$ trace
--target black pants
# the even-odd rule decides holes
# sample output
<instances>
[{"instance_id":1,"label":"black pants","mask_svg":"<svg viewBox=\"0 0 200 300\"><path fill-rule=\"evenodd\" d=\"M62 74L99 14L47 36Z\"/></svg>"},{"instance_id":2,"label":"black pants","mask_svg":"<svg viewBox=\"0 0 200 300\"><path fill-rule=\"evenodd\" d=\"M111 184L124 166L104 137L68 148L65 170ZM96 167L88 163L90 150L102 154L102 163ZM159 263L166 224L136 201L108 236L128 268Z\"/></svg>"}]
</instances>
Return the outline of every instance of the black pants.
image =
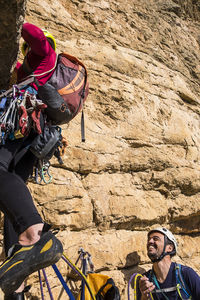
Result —
<instances>
[{"instance_id":1,"label":"black pants","mask_svg":"<svg viewBox=\"0 0 200 300\"><path fill-rule=\"evenodd\" d=\"M29 226L43 222L35 206L31 195L25 183L32 171L35 160L35 156L28 150L16 164L15 159L24 148L29 142L28 140L19 139L13 141L7 140L5 145L0 146L0 210L4 212L5 217L4 222L4 244L6 255L11 246L18 241L18 236L28 228Z\"/></svg>"}]
</instances>

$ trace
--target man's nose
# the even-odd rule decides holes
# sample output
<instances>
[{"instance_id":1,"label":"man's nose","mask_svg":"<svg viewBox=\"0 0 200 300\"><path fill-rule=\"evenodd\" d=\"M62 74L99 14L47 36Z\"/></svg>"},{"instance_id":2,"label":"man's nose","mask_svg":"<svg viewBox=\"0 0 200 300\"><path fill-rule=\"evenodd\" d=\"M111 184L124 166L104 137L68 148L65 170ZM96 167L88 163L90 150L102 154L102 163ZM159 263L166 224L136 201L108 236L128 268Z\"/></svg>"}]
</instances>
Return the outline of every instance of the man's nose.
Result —
<instances>
[{"instance_id":1,"label":"man's nose","mask_svg":"<svg viewBox=\"0 0 200 300\"><path fill-rule=\"evenodd\" d=\"M147 244L154 243L154 239L152 238L150 238L147 243Z\"/></svg>"}]
</instances>

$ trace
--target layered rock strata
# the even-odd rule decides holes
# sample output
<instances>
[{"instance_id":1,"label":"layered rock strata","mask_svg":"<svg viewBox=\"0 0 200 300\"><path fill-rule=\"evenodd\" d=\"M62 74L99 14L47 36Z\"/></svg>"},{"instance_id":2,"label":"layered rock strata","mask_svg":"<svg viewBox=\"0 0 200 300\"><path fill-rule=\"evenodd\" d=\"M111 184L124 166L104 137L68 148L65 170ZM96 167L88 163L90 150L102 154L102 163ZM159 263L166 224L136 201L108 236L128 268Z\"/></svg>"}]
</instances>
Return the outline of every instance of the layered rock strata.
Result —
<instances>
[{"instance_id":1,"label":"layered rock strata","mask_svg":"<svg viewBox=\"0 0 200 300\"><path fill-rule=\"evenodd\" d=\"M138 1L104 0L97 2L86 0L48 0L36 1L28 0L25 15L26 20L50 31L55 35L57 42L57 52L66 51L83 60L88 69L90 85L90 93L84 107L86 126L86 143L80 143L80 115L68 125L63 126L63 133L69 143L64 158L64 165L60 166L56 160L52 160L51 172L54 180L48 185L28 184L40 212L46 221L61 228L58 235L63 241L65 252L74 262L77 258L79 248L82 247L91 253L96 270L112 276L121 290L122 300L127 299L127 283L132 272L142 272L151 266L146 254L146 235L148 230L156 226L166 226L174 232L179 243L177 261L191 266L198 271L200 266L199 253L200 240L199 236L200 210L199 200L200 188L199 150L200 146L199 122L200 106L199 96L200 62L200 9L198 1L142 0ZM51 271L49 275L54 285L53 292L60 296L60 286ZM29 298L38 295L39 286L35 282ZM61 265L64 274L68 272L66 267ZM30 280L38 281L33 275ZM13 57L16 53L15 47Z\"/></svg>"}]
</instances>

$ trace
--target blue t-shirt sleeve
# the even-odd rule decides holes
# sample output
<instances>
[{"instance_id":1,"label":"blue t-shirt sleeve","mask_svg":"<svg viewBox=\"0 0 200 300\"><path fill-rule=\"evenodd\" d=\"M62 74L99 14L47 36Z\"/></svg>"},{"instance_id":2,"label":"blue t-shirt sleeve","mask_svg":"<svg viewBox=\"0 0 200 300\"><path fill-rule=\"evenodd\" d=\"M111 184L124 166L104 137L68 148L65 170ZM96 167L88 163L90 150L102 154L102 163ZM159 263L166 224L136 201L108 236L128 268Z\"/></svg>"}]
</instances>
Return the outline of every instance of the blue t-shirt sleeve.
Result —
<instances>
[{"instance_id":1,"label":"blue t-shirt sleeve","mask_svg":"<svg viewBox=\"0 0 200 300\"><path fill-rule=\"evenodd\" d=\"M181 272L184 280L190 291L192 295L192 299L195 300L199 300L200 298L200 278L198 274L191 268L187 266L181 266Z\"/></svg>"}]
</instances>

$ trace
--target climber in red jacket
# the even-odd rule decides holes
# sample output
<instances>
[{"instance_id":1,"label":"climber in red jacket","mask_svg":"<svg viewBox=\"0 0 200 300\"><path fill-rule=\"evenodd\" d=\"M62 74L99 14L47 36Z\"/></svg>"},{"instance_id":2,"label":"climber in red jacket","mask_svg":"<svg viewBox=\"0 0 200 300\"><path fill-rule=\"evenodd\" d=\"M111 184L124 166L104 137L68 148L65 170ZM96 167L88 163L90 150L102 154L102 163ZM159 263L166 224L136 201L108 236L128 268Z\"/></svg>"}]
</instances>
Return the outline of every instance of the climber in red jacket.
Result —
<instances>
[{"instance_id":1,"label":"climber in red jacket","mask_svg":"<svg viewBox=\"0 0 200 300\"><path fill-rule=\"evenodd\" d=\"M22 36L24 40L22 47L22 51L25 56L22 64L20 66L19 62L16 67L17 71L17 76L18 82L20 81L29 75L33 73L36 77L40 85L44 85L47 81L53 74L57 58L56 51L55 53L56 46L56 42L53 36L46 30L42 30L34 25L29 23L24 23L22 30ZM31 85L37 90L36 83ZM50 72L51 68L53 70Z\"/></svg>"},{"instance_id":2,"label":"climber in red jacket","mask_svg":"<svg viewBox=\"0 0 200 300\"><path fill-rule=\"evenodd\" d=\"M20 160L15 165L15 157L20 150L27 145L27 141L32 141L37 133L31 130L30 134L24 138L12 140L6 139L4 145L0 145L0 180L1 184L0 193L0 210L4 212L5 217L4 228L4 238L5 252L8 257L4 263L0 266L0 288L4 291L6 300L11 300L24 299L24 292L19 289L25 278L33 272L37 270L52 264L60 258L63 250L60 242L49 229L50 226L44 223L34 204L30 193L25 183L32 171L36 159L34 155L28 150ZM17 63L16 69L17 73L17 81L19 82L31 74L35 75L40 85L45 84L52 74L56 65L57 56L55 50L56 42L52 35L47 31L28 23L24 23L22 29L22 36L24 40L22 48L25 57L22 64ZM27 89L33 93L37 94L37 87L34 82ZM47 244L52 246L45 247Z\"/></svg>"}]
</instances>

